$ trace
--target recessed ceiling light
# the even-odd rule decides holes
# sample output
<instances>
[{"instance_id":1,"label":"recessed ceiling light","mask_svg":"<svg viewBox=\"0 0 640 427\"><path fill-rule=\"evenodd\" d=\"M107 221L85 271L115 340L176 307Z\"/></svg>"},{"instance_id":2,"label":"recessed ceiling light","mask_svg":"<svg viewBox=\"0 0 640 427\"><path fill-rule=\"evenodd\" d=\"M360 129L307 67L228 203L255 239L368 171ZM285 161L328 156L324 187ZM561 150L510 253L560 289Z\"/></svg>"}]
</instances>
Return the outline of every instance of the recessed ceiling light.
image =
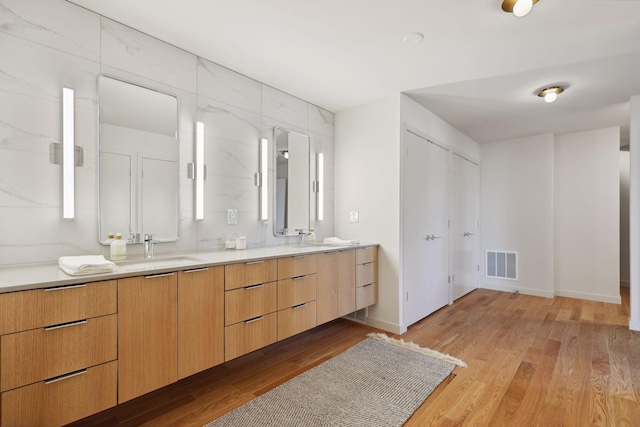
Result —
<instances>
[{"instance_id":1,"label":"recessed ceiling light","mask_svg":"<svg viewBox=\"0 0 640 427\"><path fill-rule=\"evenodd\" d=\"M546 88L539 92L538 96L544 98L545 102L550 103L554 102L557 98L558 94L562 93L565 90L562 88L557 86L553 86L553 87Z\"/></svg>"},{"instance_id":2,"label":"recessed ceiling light","mask_svg":"<svg viewBox=\"0 0 640 427\"><path fill-rule=\"evenodd\" d=\"M403 43L408 46L414 46L419 44L423 41L424 37L424 35L420 33L416 32L417 33L411 33L404 36Z\"/></svg>"}]
</instances>

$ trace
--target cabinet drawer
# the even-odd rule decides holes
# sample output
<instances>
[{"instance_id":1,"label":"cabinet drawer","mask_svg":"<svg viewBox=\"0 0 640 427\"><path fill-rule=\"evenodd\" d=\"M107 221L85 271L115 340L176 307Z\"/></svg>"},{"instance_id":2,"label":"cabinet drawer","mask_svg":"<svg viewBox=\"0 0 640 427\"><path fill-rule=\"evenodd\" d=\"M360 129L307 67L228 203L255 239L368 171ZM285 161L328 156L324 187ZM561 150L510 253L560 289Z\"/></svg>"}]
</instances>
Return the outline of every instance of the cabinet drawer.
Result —
<instances>
[{"instance_id":1,"label":"cabinet drawer","mask_svg":"<svg viewBox=\"0 0 640 427\"><path fill-rule=\"evenodd\" d=\"M65 324L50 328L33 330L2 336L0 340L0 363L2 367L0 378L1 391L8 390L110 361L117 359L117 319L115 314L103 317L89 319L80 323Z\"/></svg>"},{"instance_id":2,"label":"cabinet drawer","mask_svg":"<svg viewBox=\"0 0 640 427\"><path fill-rule=\"evenodd\" d=\"M271 282L269 283L261 284L233 290L225 292L225 327L235 323L250 319L266 314L277 311L277 282Z\"/></svg>"},{"instance_id":3,"label":"cabinet drawer","mask_svg":"<svg viewBox=\"0 0 640 427\"><path fill-rule=\"evenodd\" d=\"M78 285L0 294L0 335L64 323L111 314L117 312L116 289L116 281L105 281Z\"/></svg>"},{"instance_id":4,"label":"cabinet drawer","mask_svg":"<svg viewBox=\"0 0 640 427\"><path fill-rule=\"evenodd\" d=\"M360 287L356 288L356 310L359 310L377 303L377 283L373 283Z\"/></svg>"},{"instance_id":5,"label":"cabinet drawer","mask_svg":"<svg viewBox=\"0 0 640 427\"><path fill-rule=\"evenodd\" d=\"M24 387L2 393L2 426L22 427L45 426L51 427L64 425L74 421L104 410L116 405L117 385L117 361L93 367L68 376L45 382L40 382Z\"/></svg>"},{"instance_id":6,"label":"cabinet drawer","mask_svg":"<svg viewBox=\"0 0 640 427\"><path fill-rule=\"evenodd\" d=\"M227 265L225 267L225 290L231 290L257 284L265 283L277 280L277 259L270 259L268 260L257 260L244 263Z\"/></svg>"},{"instance_id":7,"label":"cabinet drawer","mask_svg":"<svg viewBox=\"0 0 640 427\"><path fill-rule=\"evenodd\" d=\"M362 264L377 261L377 246L372 246L368 247L360 248L356 249L356 264Z\"/></svg>"},{"instance_id":8,"label":"cabinet drawer","mask_svg":"<svg viewBox=\"0 0 640 427\"><path fill-rule=\"evenodd\" d=\"M299 255L299 256L280 258L278 260L278 280L302 276L316 273L316 255Z\"/></svg>"},{"instance_id":9,"label":"cabinet drawer","mask_svg":"<svg viewBox=\"0 0 640 427\"><path fill-rule=\"evenodd\" d=\"M377 282L377 262L369 262L364 264L356 265L356 288L359 287L376 282Z\"/></svg>"},{"instance_id":10,"label":"cabinet drawer","mask_svg":"<svg viewBox=\"0 0 640 427\"><path fill-rule=\"evenodd\" d=\"M304 303L316 300L316 274L302 276L278 281L278 310L280 310Z\"/></svg>"},{"instance_id":11,"label":"cabinet drawer","mask_svg":"<svg viewBox=\"0 0 640 427\"><path fill-rule=\"evenodd\" d=\"M277 313L272 313L253 319L232 325L225 328L225 362L276 342L277 336Z\"/></svg>"},{"instance_id":12,"label":"cabinet drawer","mask_svg":"<svg viewBox=\"0 0 640 427\"><path fill-rule=\"evenodd\" d=\"M312 301L301 305L292 307L278 312L278 341L282 340L312 328L316 326L316 302Z\"/></svg>"}]
</instances>

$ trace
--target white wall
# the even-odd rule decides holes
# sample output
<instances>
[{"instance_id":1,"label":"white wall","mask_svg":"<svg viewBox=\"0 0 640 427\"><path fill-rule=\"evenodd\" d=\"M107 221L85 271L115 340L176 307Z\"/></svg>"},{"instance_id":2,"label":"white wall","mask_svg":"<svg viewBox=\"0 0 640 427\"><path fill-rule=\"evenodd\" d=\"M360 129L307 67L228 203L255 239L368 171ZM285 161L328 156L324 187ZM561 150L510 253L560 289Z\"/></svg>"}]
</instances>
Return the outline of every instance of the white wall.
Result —
<instances>
[{"instance_id":1,"label":"white wall","mask_svg":"<svg viewBox=\"0 0 640 427\"><path fill-rule=\"evenodd\" d=\"M480 145L481 166L481 263L480 286L486 288L507 291L519 291L525 294L552 297L554 289L553 252L553 154L554 139L552 134L536 136ZM518 281L502 280L487 278L484 258L486 250L518 251Z\"/></svg>"},{"instance_id":2,"label":"white wall","mask_svg":"<svg viewBox=\"0 0 640 427\"><path fill-rule=\"evenodd\" d=\"M629 286L630 280L630 262L629 215L629 201L630 155L629 151L621 151L620 154L620 280L623 285Z\"/></svg>"},{"instance_id":3,"label":"white wall","mask_svg":"<svg viewBox=\"0 0 640 427\"><path fill-rule=\"evenodd\" d=\"M402 123L408 125L427 134L443 145L468 158L479 161L479 145L403 94L398 94L336 114L336 182L343 183L336 188L336 230L338 237L380 243L379 262L379 303L369 309L368 324L396 333L404 332L402 299L403 289L401 273L401 230L400 225L401 205L400 195ZM359 211L360 223L349 223L349 211Z\"/></svg>"},{"instance_id":4,"label":"white wall","mask_svg":"<svg viewBox=\"0 0 640 427\"><path fill-rule=\"evenodd\" d=\"M554 155L554 223L555 281L556 295L618 303L620 302L619 243L619 154L620 132L618 127L556 136Z\"/></svg>"},{"instance_id":5,"label":"white wall","mask_svg":"<svg viewBox=\"0 0 640 427\"><path fill-rule=\"evenodd\" d=\"M599 130L562 135L543 135L481 145L481 245L483 256L486 250L518 251L519 280L513 281L486 278L482 264L480 284L486 288L550 297L557 295L619 303L619 206L620 178L619 127Z\"/></svg>"},{"instance_id":6,"label":"white wall","mask_svg":"<svg viewBox=\"0 0 640 427\"><path fill-rule=\"evenodd\" d=\"M254 185L254 173L258 171L258 141L263 135L271 140L275 125L307 134L311 137L311 177L315 176L315 154L325 153L325 220L311 222L319 238L335 235L333 211L334 178L334 115L330 112L63 0L0 0L0 117L0 265L52 261L63 255L108 254L108 247L98 245L97 156L98 76L102 73L177 96L180 106L180 238L179 242L157 244L156 252L220 249L226 233L247 234L249 245L293 243L295 238L274 238L272 217L266 224L259 220L259 188ZM76 145L84 148L84 166L76 168L76 219L63 221L61 210L61 167L49 162L49 144L61 140L61 90L63 86L74 88L76 97ZM194 130L196 120L205 122L205 162L208 168L208 178L205 184L205 221L195 222L193 212L193 181L187 178L187 164L193 161ZM232 208L238 210L238 225L228 225L226 212ZM129 253L142 253L142 244L127 248ZM316 200L312 196L311 211L315 212ZM270 218L274 210L270 199Z\"/></svg>"},{"instance_id":7,"label":"white wall","mask_svg":"<svg viewBox=\"0 0 640 427\"><path fill-rule=\"evenodd\" d=\"M459 154L476 163L480 163L480 145L441 119L407 96L403 94L401 96L401 118L402 122L428 135L441 145Z\"/></svg>"},{"instance_id":8,"label":"white wall","mask_svg":"<svg viewBox=\"0 0 640 427\"><path fill-rule=\"evenodd\" d=\"M369 309L369 323L389 331L399 331L401 315L399 307L400 291L398 275L399 265L399 199L400 161L399 157L400 123L400 95L396 95L336 114L336 182L341 184L336 187L335 195L336 235L344 239L357 239L364 242L375 242L380 244L378 255L378 304ZM349 223L350 211L359 211L359 223Z\"/></svg>"},{"instance_id":9,"label":"white wall","mask_svg":"<svg viewBox=\"0 0 640 427\"><path fill-rule=\"evenodd\" d=\"M640 95L631 98L630 103L630 191L630 266L630 313L629 326L631 330L640 331Z\"/></svg>"}]
</instances>

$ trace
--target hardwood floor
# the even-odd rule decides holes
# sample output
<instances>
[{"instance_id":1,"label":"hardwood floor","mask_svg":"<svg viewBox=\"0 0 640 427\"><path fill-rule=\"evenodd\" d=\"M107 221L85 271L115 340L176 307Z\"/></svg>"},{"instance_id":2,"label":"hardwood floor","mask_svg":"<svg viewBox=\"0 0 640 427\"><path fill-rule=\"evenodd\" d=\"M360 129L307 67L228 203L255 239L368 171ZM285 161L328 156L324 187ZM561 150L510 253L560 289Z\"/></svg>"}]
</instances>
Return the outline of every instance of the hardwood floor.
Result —
<instances>
[{"instance_id":1,"label":"hardwood floor","mask_svg":"<svg viewBox=\"0 0 640 427\"><path fill-rule=\"evenodd\" d=\"M469 368L456 368L450 378L438 388L408 421L407 426L640 426L640 333L628 330L629 289L622 288L623 304L617 305L558 297L550 299L485 290L477 290L412 326L402 339L456 356L468 363ZM367 333L376 329L344 320L338 320L328 324L183 380L170 386L72 424L72 426L201 426L308 369L336 355L365 338Z\"/></svg>"}]
</instances>

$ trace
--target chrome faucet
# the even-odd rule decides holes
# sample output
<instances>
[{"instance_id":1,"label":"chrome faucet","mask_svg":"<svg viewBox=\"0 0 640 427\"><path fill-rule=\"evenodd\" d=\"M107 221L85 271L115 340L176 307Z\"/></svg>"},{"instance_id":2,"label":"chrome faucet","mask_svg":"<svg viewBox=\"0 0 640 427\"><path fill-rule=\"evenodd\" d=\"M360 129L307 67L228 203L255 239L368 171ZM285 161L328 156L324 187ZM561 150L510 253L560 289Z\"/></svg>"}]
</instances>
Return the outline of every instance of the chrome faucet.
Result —
<instances>
[{"instance_id":1,"label":"chrome faucet","mask_svg":"<svg viewBox=\"0 0 640 427\"><path fill-rule=\"evenodd\" d=\"M144 243L145 259L152 259L153 257L153 244L155 243L153 239L153 235L149 234L145 234L144 237Z\"/></svg>"},{"instance_id":2,"label":"chrome faucet","mask_svg":"<svg viewBox=\"0 0 640 427\"><path fill-rule=\"evenodd\" d=\"M302 246L305 244L305 237L310 235L312 233L308 232L305 232L304 229L299 229L298 231L299 241L299 245Z\"/></svg>"}]
</instances>

